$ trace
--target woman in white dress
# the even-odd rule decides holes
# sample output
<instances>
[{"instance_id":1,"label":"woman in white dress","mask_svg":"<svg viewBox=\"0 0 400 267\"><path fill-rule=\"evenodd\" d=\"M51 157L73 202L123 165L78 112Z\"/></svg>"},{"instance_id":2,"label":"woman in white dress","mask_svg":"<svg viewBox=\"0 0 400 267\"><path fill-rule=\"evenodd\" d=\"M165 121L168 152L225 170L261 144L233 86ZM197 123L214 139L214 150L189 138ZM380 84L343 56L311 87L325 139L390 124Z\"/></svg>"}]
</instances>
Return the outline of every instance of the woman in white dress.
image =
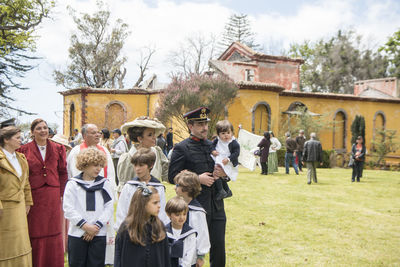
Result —
<instances>
[{"instance_id":1,"label":"woman in white dress","mask_svg":"<svg viewBox=\"0 0 400 267\"><path fill-rule=\"evenodd\" d=\"M271 144L269 149L268 166L268 174L271 174L275 172L278 172L278 162L277 151L281 148L281 144L279 140L275 137L272 131L270 131L270 140Z\"/></svg>"}]
</instances>

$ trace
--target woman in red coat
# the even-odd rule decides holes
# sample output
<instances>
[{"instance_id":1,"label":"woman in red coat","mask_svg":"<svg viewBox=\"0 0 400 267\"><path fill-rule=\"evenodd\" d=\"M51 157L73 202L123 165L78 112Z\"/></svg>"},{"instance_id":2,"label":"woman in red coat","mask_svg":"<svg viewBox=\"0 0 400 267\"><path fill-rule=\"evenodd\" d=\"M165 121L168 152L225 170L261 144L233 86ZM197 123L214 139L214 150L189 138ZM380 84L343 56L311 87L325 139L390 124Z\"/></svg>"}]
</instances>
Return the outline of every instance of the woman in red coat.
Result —
<instances>
[{"instance_id":1,"label":"woman in red coat","mask_svg":"<svg viewBox=\"0 0 400 267\"><path fill-rule=\"evenodd\" d=\"M49 132L47 124L43 119L35 119L31 125L31 130L33 137L33 141L21 147L19 151L25 155L29 165L29 180L34 204L31 209L28 215L28 222L29 232L32 248L32 258L34 267L64 267L64 262L61 215L61 200L67 179L66 158L66 152L64 146L55 143L48 140Z\"/></svg>"}]
</instances>

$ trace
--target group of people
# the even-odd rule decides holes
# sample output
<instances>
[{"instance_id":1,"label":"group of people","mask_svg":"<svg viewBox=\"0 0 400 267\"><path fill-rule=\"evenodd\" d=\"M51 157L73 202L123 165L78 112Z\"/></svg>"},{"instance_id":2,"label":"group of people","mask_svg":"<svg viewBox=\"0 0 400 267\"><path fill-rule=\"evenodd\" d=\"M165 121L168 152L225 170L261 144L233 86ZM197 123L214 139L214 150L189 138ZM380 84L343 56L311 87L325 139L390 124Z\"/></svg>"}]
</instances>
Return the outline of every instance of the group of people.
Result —
<instances>
[{"instance_id":1,"label":"group of people","mask_svg":"<svg viewBox=\"0 0 400 267\"><path fill-rule=\"evenodd\" d=\"M209 109L203 107L184 114L190 133L190 137L175 145L169 162L163 150L156 146L156 137L165 132L165 127L156 119L141 117L122 125L120 129L113 131L114 141L109 147L100 141L100 136L107 137L107 132L99 131L95 124L86 124L81 128L82 142L72 147L66 138L50 139L47 123L39 118L31 123L32 142L21 146L21 132L15 125L1 124L0 134L0 266L64 266L63 215L69 221L68 238L68 261L70 266L103 266L108 263L117 266L203 266L205 254L210 253L210 266L225 266L225 238L226 218L223 199L233 195L226 182L236 179L240 147L233 135L233 126L227 121L218 122L218 136L214 143L207 139ZM175 184L176 196L167 201L162 180ZM134 143L127 152L119 153L126 144L121 137L126 133ZM114 202L117 202L115 222L114 215ZM119 154L118 162L115 158L114 154Z\"/></svg>"},{"instance_id":2,"label":"group of people","mask_svg":"<svg viewBox=\"0 0 400 267\"><path fill-rule=\"evenodd\" d=\"M290 131L285 133L286 140L285 141L286 146L285 161L285 171L287 175L291 164L297 176L303 169L304 164L307 168L307 184L317 183L317 176L316 169L318 165L322 165L322 147L321 142L317 140L317 136L315 132L310 133L310 139L306 140L304 133L304 130L300 130L298 136L292 139ZM277 138L275 138L272 132L265 132L263 139L258 143L261 169L261 174L265 175L277 172L277 168L278 164L276 152L281 148L281 144ZM352 145L349 167L352 167L352 182L360 182L360 177L361 179L365 159L366 149L363 138L362 136L357 136L356 143Z\"/></svg>"}]
</instances>

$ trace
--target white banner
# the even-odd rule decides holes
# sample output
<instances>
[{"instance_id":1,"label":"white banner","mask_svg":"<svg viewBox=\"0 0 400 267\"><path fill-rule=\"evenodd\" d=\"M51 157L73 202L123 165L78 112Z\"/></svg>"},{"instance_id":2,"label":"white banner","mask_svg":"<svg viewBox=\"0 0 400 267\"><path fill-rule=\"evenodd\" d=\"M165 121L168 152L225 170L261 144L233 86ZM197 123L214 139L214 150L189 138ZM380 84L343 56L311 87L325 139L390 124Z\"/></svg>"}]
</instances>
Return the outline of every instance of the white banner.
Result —
<instances>
[{"instance_id":1,"label":"white banner","mask_svg":"<svg viewBox=\"0 0 400 267\"><path fill-rule=\"evenodd\" d=\"M257 159L255 155L254 157L254 151L259 148L257 146L263 137L263 136L256 135L250 132L243 129L240 129L239 131L237 140L240 145L240 149L239 163L243 166L253 171L255 170Z\"/></svg>"}]
</instances>

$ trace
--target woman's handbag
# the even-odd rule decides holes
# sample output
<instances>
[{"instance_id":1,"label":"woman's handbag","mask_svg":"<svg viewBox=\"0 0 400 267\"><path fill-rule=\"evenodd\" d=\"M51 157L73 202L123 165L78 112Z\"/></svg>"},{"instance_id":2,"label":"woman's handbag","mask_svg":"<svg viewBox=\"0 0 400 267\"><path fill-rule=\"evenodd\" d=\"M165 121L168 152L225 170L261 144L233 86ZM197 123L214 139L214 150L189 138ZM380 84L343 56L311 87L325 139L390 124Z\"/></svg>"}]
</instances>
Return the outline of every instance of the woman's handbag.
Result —
<instances>
[{"instance_id":1,"label":"woman's handbag","mask_svg":"<svg viewBox=\"0 0 400 267\"><path fill-rule=\"evenodd\" d=\"M354 164L354 160L353 156L350 156L349 163L348 162L348 167L352 167Z\"/></svg>"},{"instance_id":2,"label":"woman's handbag","mask_svg":"<svg viewBox=\"0 0 400 267\"><path fill-rule=\"evenodd\" d=\"M254 155L256 156L260 156L261 152L261 151L262 150L258 149L254 151Z\"/></svg>"}]
</instances>

